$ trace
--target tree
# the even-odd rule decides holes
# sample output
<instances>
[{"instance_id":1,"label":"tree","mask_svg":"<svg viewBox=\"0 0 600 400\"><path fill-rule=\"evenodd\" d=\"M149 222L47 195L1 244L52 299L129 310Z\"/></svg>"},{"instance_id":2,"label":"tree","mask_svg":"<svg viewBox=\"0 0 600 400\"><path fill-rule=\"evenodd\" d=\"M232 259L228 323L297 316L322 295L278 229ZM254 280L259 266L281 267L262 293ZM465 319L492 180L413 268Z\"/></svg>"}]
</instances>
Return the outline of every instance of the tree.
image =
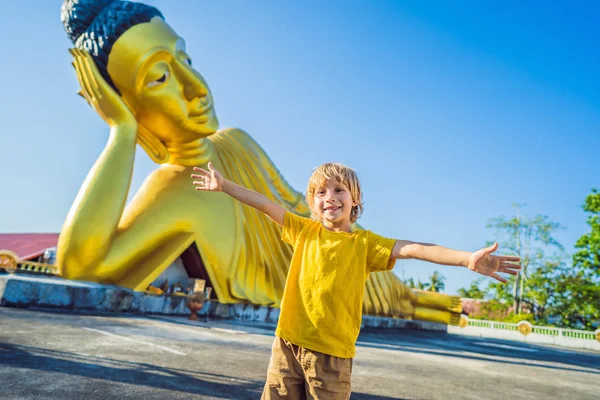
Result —
<instances>
[{"instance_id":1,"label":"tree","mask_svg":"<svg viewBox=\"0 0 600 400\"><path fill-rule=\"evenodd\" d=\"M591 229L589 233L585 234L579 238L575 245L578 250L573 256L573 267L568 273L558 289L563 301L558 301L555 311L562 317L563 324L571 326L576 325L592 328L594 323L600 322L600 192L594 188L586 198L583 208L589 214L587 222Z\"/></svg>"},{"instance_id":2,"label":"tree","mask_svg":"<svg viewBox=\"0 0 600 400\"><path fill-rule=\"evenodd\" d=\"M412 288L424 290L425 288L425 284L419 280L415 281L411 276L409 279L405 280L406 285Z\"/></svg>"},{"instance_id":3,"label":"tree","mask_svg":"<svg viewBox=\"0 0 600 400\"><path fill-rule=\"evenodd\" d=\"M591 231L578 239L575 246L579 250L573 257L573 264L574 268L583 271L588 277L600 277L600 192L596 189L592 189L592 193L586 197L585 203L583 206L584 211L591 213L588 217L587 224L591 227Z\"/></svg>"},{"instance_id":4,"label":"tree","mask_svg":"<svg viewBox=\"0 0 600 400\"><path fill-rule=\"evenodd\" d=\"M482 299L486 298L486 290L482 290L479 286L482 282L481 278L471 282L469 289L461 288L458 289L458 295L463 298Z\"/></svg>"},{"instance_id":5,"label":"tree","mask_svg":"<svg viewBox=\"0 0 600 400\"><path fill-rule=\"evenodd\" d=\"M558 322L561 326L580 328L594 329L594 323L600 322L600 284L582 271L571 268L567 270L553 282L555 288L552 299L547 311L548 314L560 318Z\"/></svg>"},{"instance_id":6,"label":"tree","mask_svg":"<svg viewBox=\"0 0 600 400\"><path fill-rule=\"evenodd\" d=\"M555 315L555 307L561 294L561 283L565 279L568 269L565 264L561 259L549 259L529 273L525 292L523 298L523 303L528 305L534 315L536 320L546 320L549 315Z\"/></svg>"},{"instance_id":7,"label":"tree","mask_svg":"<svg viewBox=\"0 0 600 400\"><path fill-rule=\"evenodd\" d=\"M530 270L549 265L562 257L564 248L553 236L556 231L564 228L558 223L550 221L549 217L544 215L537 215L533 217L521 215L521 209L526 206L522 204L514 204L515 215L509 218L504 216L491 219L486 227L495 229L502 238L499 242L501 246L507 253L521 257L522 270L516 278L511 277L510 282L512 286L512 296L508 293L506 285L490 284L490 289L496 292L498 298L512 297L513 309L516 314L521 312L525 293L528 293L530 302L537 306L534 300L535 296L531 296L531 287L528 283ZM553 249L554 253L548 256L547 251Z\"/></svg>"},{"instance_id":8,"label":"tree","mask_svg":"<svg viewBox=\"0 0 600 400\"><path fill-rule=\"evenodd\" d=\"M431 291L436 292L440 292L444 290L445 288L445 277L437 271L434 271L432 275L430 276L429 281L429 285L428 290Z\"/></svg>"}]
</instances>

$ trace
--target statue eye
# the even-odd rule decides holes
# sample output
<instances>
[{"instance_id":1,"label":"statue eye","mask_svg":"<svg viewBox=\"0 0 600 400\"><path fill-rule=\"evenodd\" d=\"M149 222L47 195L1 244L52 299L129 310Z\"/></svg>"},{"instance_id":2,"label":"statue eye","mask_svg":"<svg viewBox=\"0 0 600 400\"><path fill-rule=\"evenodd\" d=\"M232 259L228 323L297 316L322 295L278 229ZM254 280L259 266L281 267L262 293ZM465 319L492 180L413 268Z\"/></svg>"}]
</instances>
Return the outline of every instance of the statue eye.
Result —
<instances>
[{"instance_id":1,"label":"statue eye","mask_svg":"<svg viewBox=\"0 0 600 400\"><path fill-rule=\"evenodd\" d=\"M191 66L192 64L192 60L188 57L186 57L186 63Z\"/></svg>"},{"instance_id":2,"label":"statue eye","mask_svg":"<svg viewBox=\"0 0 600 400\"><path fill-rule=\"evenodd\" d=\"M147 86L148 87L154 87L166 82L169 77L170 73L168 69L161 77L155 80L148 83Z\"/></svg>"}]
</instances>

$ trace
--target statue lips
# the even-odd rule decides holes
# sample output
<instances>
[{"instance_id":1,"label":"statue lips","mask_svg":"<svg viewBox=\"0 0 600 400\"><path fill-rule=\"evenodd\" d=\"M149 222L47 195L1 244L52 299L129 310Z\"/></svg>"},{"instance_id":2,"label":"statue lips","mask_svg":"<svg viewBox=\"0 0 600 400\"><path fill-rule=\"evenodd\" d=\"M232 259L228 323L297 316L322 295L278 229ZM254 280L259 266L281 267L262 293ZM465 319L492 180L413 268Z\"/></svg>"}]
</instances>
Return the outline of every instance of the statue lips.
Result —
<instances>
[{"instance_id":1,"label":"statue lips","mask_svg":"<svg viewBox=\"0 0 600 400\"><path fill-rule=\"evenodd\" d=\"M192 120L194 120L200 122L204 122L208 119L208 115L212 107L212 103L209 98L208 100L207 98L207 104L201 106L200 108L190 112L187 116ZM200 103L201 105L202 103L202 99Z\"/></svg>"}]
</instances>

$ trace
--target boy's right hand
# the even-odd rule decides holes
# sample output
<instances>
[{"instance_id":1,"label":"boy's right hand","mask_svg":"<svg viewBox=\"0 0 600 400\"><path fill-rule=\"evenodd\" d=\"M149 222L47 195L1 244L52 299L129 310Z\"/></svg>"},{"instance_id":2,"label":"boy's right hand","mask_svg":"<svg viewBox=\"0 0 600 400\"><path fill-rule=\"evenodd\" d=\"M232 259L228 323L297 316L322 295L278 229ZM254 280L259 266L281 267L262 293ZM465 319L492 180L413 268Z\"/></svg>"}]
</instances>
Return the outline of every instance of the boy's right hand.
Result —
<instances>
[{"instance_id":1,"label":"boy's right hand","mask_svg":"<svg viewBox=\"0 0 600 400\"><path fill-rule=\"evenodd\" d=\"M223 190L223 183L224 179L220 173L213 167L212 162L208 163L209 172L199 167L194 167L194 171L200 174L193 174L190 176L194 179L193 184L196 190L209 191L213 191L217 192Z\"/></svg>"}]
</instances>

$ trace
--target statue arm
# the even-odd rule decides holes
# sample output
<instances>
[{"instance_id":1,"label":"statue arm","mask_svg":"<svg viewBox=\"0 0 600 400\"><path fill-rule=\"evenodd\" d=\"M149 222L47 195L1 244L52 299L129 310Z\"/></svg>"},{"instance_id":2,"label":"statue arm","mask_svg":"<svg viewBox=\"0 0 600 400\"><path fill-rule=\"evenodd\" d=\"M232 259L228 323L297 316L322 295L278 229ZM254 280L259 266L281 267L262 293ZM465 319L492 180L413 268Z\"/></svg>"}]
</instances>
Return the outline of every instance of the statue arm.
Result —
<instances>
[{"instance_id":1,"label":"statue arm","mask_svg":"<svg viewBox=\"0 0 600 400\"><path fill-rule=\"evenodd\" d=\"M57 259L66 277L72 277L75 270L89 271L105 258L117 229L126 201L133 169L138 126L135 117L123 100L102 77L90 55L84 51L76 49L70 49L74 59L73 65L81 88L80 94L97 113L111 128L107 145L88 174L68 214L59 239L57 251Z\"/></svg>"},{"instance_id":2,"label":"statue arm","mask_svg":"<svg viewBox=\"0 0 600 400\"><path fill-rule=\"evenodd\" d=\"M132 132L126 127L112 127L107 145L89 172L76 197L66 218L59 240L57 250L57 258L65 276L69 277L69 268L74 267L78 270L93 268L104 259L109 250L124 209L130 184L134 161L136 141L136 132Z\"/></svg>"}]
</instances>

